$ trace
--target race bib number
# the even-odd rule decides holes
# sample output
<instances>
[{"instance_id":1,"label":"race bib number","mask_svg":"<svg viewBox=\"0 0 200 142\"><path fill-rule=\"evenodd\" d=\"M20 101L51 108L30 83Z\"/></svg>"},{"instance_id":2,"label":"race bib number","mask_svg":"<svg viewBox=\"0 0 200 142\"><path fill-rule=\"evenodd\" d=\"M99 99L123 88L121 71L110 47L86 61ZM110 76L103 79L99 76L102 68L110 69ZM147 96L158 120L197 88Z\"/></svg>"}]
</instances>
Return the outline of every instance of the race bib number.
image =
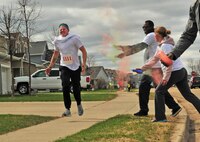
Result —
<instances>
[{"instance_id":1,"label":"race bib number","mask_svg":"<svg viewBox=\"0 0 200 142\"><path fill-rule=\"evenodd\" d=\"M72 55L68 54L67 55L63 55L63 63L67 65L69 65L73 63Z\"/></svg>"}]
</instances>

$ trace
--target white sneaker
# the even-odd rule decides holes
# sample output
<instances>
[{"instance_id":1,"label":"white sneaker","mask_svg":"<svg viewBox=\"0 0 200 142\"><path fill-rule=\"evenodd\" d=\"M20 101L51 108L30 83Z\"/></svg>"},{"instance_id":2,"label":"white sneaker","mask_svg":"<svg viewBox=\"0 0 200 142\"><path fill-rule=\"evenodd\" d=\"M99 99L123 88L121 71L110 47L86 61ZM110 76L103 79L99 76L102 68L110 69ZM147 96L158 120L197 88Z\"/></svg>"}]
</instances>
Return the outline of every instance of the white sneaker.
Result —
<instances>
[{"instance_id":1,"label":"white sneaker","mask_svg":"<svg viewBox=\"0 0 200 142\"><path fill-rule=\"evenodd\" d=\"M78 115L81 116L82 116L84 111L82 105L81 104L77 106L78 110Z\"/></svg>"},{"instance_id":2,"label":"white sneaker","mask_svg":"<svg viewBox=\"0 0 200 142\"><path fill-rule=\"evenodd\" d=\"M67 110L62 114L62 117L70 117L71 115L71 111L69 109L65 109Z\"/></svg>"}]
</instances>

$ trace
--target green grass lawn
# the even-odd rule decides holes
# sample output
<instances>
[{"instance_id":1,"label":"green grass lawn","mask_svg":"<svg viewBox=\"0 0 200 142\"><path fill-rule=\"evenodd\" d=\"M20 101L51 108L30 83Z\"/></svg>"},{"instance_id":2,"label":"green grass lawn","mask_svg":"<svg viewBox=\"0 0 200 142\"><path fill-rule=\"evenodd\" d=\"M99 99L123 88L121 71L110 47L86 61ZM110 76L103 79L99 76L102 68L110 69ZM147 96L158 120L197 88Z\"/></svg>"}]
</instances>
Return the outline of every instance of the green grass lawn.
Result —
<instances>
[{"instance_id":1,"label":"green grass lawn","mask_svg":"<svg viewBox=\"0 0 200 142\"><path fill-rule=\"evenodd\" d=\"M40 92L35 94L30 96L31 95L15 95L14 97L7 95L0 95L0 102L26 102L43 101L63 101L63 97L62 92ZM85 101L107 101L112 99L116 97L116 90L97 90L95 91L83 91L81 92L82 100ZM74 101L74 99L73 95L71 95L72 101Z\"/></svg>"},{"instance_id":2,"label":"green grass lawn","mask_svg":"<svg viewBox=\"0 0 200 142\"><path fill-rule=\"evenodd\" d=\"M170 137L170 133L174 126L173 122L161 123L151 123L151 117L153 116L147 117L135 117L131 115L117 115L117 116L96 124L89 128L81 131L73 135L67 137L64 139L56 141L59 142L106 142L110 142L117 141L115 142L127 141L134 142L138 141L143 142L168 142ZM0 134L4 134L13 131L41 123L56 119L56 117L47 117L30 115L13 115L7 114L9 115L0 115ZM13 101L13 102L20 101L63 101L61 91L56 93L39 93L35 95L31 96L17 96L13 97L7 96L0 96L0 102ZM96 91L82 91L82 97L84 101L100 101L98 100L104 101L112 99L116 97L116 91L104 90L100 90Z\"/></svg>"},{"instance_id":3,"label":"green grass lawn","mask_svg":"<svg viewBox=\"0 0 200 142\"><path fill-rule=\"evenodd\" d=\"M7 114L9 115L0 115L0 134L8 133L8 132L27 127L55 119L57 117L50 117L36 116L30 115L32 116L24 115L11 115ZM31 101L29 102L40 101L63 101L63 99L62 92L52 92L46 93L48 92L41 92L43 93L38 93L34 95L28 96L30 95L17 95L13 97L12 97L8 95L0 95L0 102L24 102ZM110 100L116 97L117 96L116 91L117 90L97 90L93 91L82 91L82 100L85 101L105 101ZM74 100L73 94L72 96L72 100Z\"/></svg>"},{"instance_id":4,"label":"green grass lawn","mask_svg":"<svg viewBox=\"0 0 200 142\"><path fill-rule=\"evenodd\" d=\"M152 123L150 117L136 117L129 115L117 115L117 116L96 124L89 128L81 131L80 132L73 135L67 137L61 140L57 140L56 142L122 142L120 141L129 142L168 142L170 139L170 133L174 126L172 122L160 123Z\"/></svg>"},{"instance_id":5,"label":"green grass lawn","mask_svg":"<svg viewBox=\"0 0 200 142\"><path fill-rule=\"evenodd\" d=\"M0 115L0 135L13 131L23 128L29 127L30 126L35 125L49 121L58 118L56 117L49 117L43 116L27 115L13 115L7 114L9 115Z\"/></svg>"}]
</instances>

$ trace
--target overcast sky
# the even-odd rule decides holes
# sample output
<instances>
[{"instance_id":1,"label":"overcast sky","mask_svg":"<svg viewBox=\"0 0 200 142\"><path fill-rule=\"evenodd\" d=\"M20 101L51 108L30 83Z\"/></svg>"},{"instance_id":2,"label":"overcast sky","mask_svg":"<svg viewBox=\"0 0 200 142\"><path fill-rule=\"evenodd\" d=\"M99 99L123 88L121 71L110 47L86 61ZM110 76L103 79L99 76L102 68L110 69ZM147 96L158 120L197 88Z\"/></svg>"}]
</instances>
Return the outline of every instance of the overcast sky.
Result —
<instances>
[{"instance_id":1,"label":"overcast sky","mask_svg":"<svg viewBox=\"0 0 200 142\"><path fill-rule=\"evenodd\" d=\"M141 42L145 36L142 26L147 19L153 20L156 26L164 26L172 32L171 36L177 41L185 27L188 17L189 6L193 0L118 0L56 0L37 0L42 7L42 10L40 18L38 22L39 27L44 31L33 36L31 40L36 41L47 40L52 30L52 26L57 27L61 23L68 23L71 32L80 35L83 42L88 52L89 56L94 55L96 65L100 65L106 68L117 69L122 69L129 72L131 68L141 67L143 64L143 51L134 55L124 58L122 61L113 57L120 52L111 46L115 44L129 45ZM195 42L181 57L187 67L187 60L192 57L195 59L199 59L199 36ZM12 3L12 5L16 4L17 0L0 0L0 5L8 5Z\"/></svg>"}]
</instances>

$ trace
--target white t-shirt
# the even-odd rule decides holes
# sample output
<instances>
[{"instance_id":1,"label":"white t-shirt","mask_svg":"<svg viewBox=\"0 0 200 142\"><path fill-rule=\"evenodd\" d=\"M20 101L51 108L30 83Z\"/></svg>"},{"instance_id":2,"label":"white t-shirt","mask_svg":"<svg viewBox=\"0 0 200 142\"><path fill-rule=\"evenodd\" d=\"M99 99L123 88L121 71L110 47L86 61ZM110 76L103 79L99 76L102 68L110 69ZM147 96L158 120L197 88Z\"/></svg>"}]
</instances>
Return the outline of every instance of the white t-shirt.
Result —
<instances>
[{"instance_id":1,"label":"white t-shirt","mask_svg":"<svg viewBox=\"0 0 200 142\"><path fill-rule=\"evenodd\" d=\"M172 71L176 71L182 69L184 66L181 60L179 59L181 58L177 58L174 62L173 60ZM166 54L167 54L173 50L174 46L170 44L163 43L161 47L159 48ZM163 65L162 64L162 68L164 71L166 67Z\"/></svg>"},{"instance_id":2,"label":"white t-shirt","mask_svg":"<svg viewBox=\"0 0 200 142\"><path fill-rule=\"evenodd\" d=\"M79 68L80 64L79 58L78 56L78 52L79 48L83 46L82 42L80 41L80 37L74 34L69 34L65 37L60 36L56 37L55 36L54 42L53 40L54 46L54 50L59 51L61 59L60 60L60 64L61 66L65 66L72 70L77 70Z\"/></svg>"},{"instance_id":3,"label":"white t-shirt","mask_svg":"<svg viewBox=\"0 0 200 142\"><path fill-rule=\"evenodd\" d=\"M147 63L154 55L156 53L158 44L155 39L154 32L150 32L152 33L147 34L143 40L142 42L146 43L148 46L149 47L145 49L144 54L144 63ZM159 62L158 62L153 66L151 67L154 68L160 68L161 66L160 60Z\"/></svg>"}]
</instances>

